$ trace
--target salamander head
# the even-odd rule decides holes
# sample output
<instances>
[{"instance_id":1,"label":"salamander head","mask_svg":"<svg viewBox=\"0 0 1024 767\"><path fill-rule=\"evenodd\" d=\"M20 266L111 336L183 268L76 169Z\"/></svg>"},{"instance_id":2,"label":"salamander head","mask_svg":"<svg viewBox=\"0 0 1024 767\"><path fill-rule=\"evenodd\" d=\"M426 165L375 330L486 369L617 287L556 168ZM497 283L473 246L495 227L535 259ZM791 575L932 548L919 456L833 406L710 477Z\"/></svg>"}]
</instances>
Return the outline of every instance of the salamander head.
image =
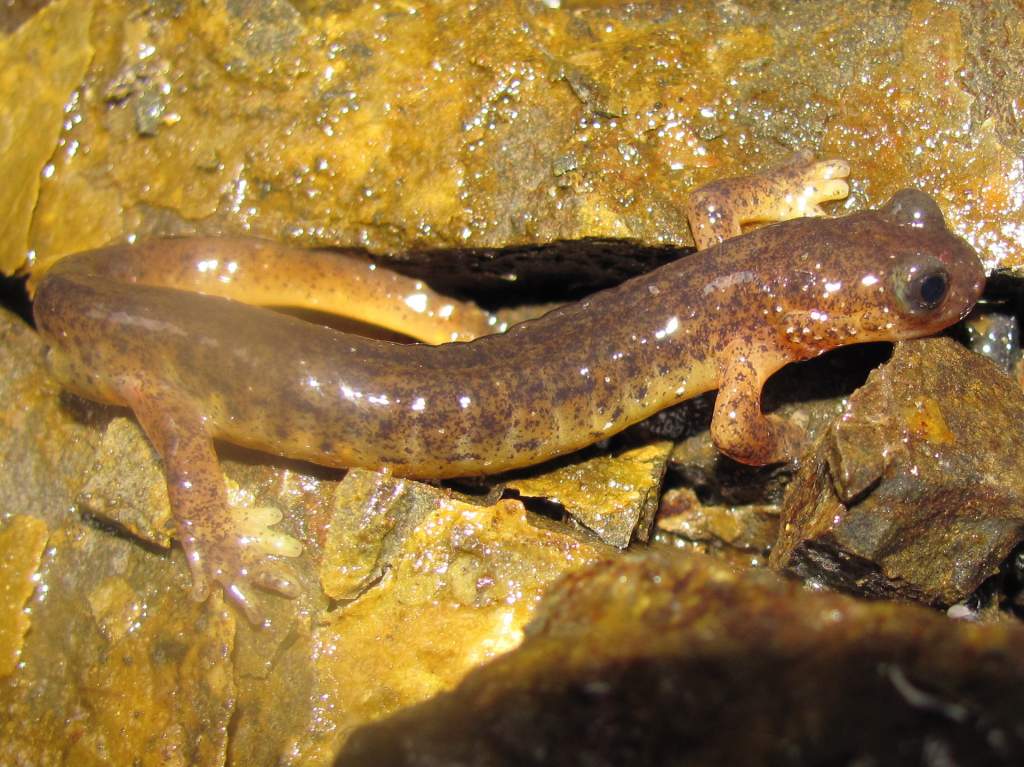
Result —
<instances>
[{"instance_id":1,"label":"salamander head","mask_svg":"<svg viewBox=\"0 0 1024 767\"><path fill-rule=\"evenodd\" d=\"M948 230L941 212L934 200L925 193L912 189L906 189L896 194L878 213L881 217L910 232L920 230L920 236L908 235L908 245L916 246L904 253L889 275L898 313L908 321L905 331L908 337L934 332L960 320L969 312L980 297L985 285L985 274L978 255L968 243Z\"/></svg>"},{"instance_id":2,"label":"salamander head","mask_svg":"<svg viewBox=\"0 0 1024 767\"><path fill-rule=\"evenodd\" d=\"M933 199L921 191L909 189L897 193L880 209L833 220L821 231L815 248L804 248L814 259L813 268L803 269L798 265L782 292L789 298L783 331L788 346L802 356L812 356L835 346L866 341L891 341L930 335L962 319L979 299L985 284L984 269L972 246L948 230L941 212Z\"/></svg>"}]
</instances>

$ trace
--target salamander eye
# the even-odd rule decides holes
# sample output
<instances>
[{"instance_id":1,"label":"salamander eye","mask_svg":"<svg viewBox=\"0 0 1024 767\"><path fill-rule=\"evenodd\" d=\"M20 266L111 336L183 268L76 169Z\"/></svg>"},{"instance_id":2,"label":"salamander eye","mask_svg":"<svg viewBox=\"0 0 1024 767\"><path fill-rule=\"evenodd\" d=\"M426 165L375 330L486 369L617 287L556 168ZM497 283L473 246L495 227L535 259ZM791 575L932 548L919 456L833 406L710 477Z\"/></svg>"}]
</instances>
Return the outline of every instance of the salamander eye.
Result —
<instances>
[{"instance_id":1,"label":"salamander eye","mask_svg":"<svg viewBox=\"0 0 1024 767\"><path fill-rule=\"evenodd\" d=\"M902 226L916 228L945 229L945 221L941 211L933 199L925 193L915 189L905 189L896 193L880 211L884 215L895 224Z\"/></svg>"},{"instance_id":2,"label":"salamander eye","mask_svg":"<svg viewBox=\"0 0 1024 767\"><path fill-rule=\"evenodd\" d=\"M949 275L945 268L938 264L921 267L916 266L903 270L898 280L896 293L906 312L916 314L933 310L942 303L948 294L950 281Z\"/></svg>"}]
</instances>

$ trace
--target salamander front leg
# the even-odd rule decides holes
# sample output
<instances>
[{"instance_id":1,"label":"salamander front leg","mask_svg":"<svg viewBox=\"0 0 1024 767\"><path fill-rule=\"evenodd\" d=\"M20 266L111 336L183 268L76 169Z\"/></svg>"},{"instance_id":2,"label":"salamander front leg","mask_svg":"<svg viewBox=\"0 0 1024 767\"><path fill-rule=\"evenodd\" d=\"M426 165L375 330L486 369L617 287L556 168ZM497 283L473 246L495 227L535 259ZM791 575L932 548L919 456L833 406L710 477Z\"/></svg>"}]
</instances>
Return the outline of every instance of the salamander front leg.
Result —
<instances>
[{"instance_id":1,"label":"salamander front leg","mask_svg":"<svg viewBox=\"0 0 1024 767\"><path fill-rule=\"evenodd\" d=\"M742 225L751 222L782 221L803 216L825 215L819 203L845 198L850 190L845 179L850 173L849 163L841 160L816 161L810 151L804 150L797 153L782 165L762 173L718 180L698 188L689 194L686 207L689 224L698 249L703 249L740 234Z\"/></svg>"},{"instance_id":2,"label":"salamander front leg","mask_svg":"<svg viewBox=\"0 0 1024 767\"><path fill-rule=\"evenodd\" d=\"M805 440L803 429L777 416L763 414L761 408L762 386L769 376L789 361L773 353L752 351L744 345L734 344L730 348L720 374L720 385L711 424L711 439L720 450L738 462L753 465L763 465L787 461L797 457Z\"/></svg>"},{"instance_id":3,"label":"salamander front leg","mask_svg":"<svg viewBox=\"0 0 1024 767\"><path fill-rule=\"evenodd\" d=\"M249 585L253 584L293 598L299 591L289 570L278 558L298 556L302 545L292 537L268 528L281 519L281 512L271 508L236 509L228 504L225 484L211 438L206 429L203 417L180 395L143 383L127 386L128 403L163 460L171 508L176 521L178 536L186 554L193 580L192 597L201 601L208 597L211 580L221 585L228 597L238 605L253 624L258 625L263 621L249 591Z\"/></svg>"}]
</instances>

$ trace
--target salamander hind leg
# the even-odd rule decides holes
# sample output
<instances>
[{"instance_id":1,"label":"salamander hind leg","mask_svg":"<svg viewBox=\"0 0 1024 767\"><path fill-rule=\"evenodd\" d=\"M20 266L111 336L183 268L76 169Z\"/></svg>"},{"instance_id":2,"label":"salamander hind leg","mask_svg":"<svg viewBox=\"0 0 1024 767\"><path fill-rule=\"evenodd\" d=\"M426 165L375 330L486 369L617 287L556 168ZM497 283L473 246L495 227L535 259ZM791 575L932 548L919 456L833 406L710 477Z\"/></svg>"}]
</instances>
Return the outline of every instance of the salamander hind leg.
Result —
<instances>
[{"instance_id":1,"label":"salamander hind leg","mask_svg":"<svg viewBox=\"0 0 1024 767\"><path fill-rule=\"evenodd\" d=\"M228 597L238 605L253 624L258 625L263 622L249 589L252 584L291 597L299 593L293 576L281 558L301 554L301 543L285 534L271 530L270 526L281 520L281 512L271 508L234 508L228 502L225 484L211 438L200 415L186 398L147 382L134 382L126 387L126 399L164 462L171 508L176 521L179 539L187 557L193 581L192 597L201 601L208 597L211 581L220 584Z\"/></svg>"},{"instance_id":2,"label":"salamander hind leg","mask_svg":"<svg viewBox=\"0 0 1024 767\"><path fill-rule=\"evenodd\" d=\"M699 249L703 249L740 234L744 223L786 220L799 217L825 215L819 204L826 201L842 199L848 195L849 187L846 180L850 171L849 164L842 160L817 161L808 150L796 153L783 164L762 173L718 180L700 187L690 193L687 203L687 214L692 233Z\"/></svg>"},{"instance_id":3,"label":"salamander hind leg","mask_svg":"<svg viewBox=\"0 0 1024 767\"><path fill-rule=\"evenodd\" d=\"M764 465L792 460L798 457L806 440L803 429L775 415L765 415L761 409L761 392L765 380L789 360L770 352L760 351L743 344L732 344L725 356L726 360L720 367L720 385L712 418L711 431L712 440L721 451L735 460L750 465Z\"/></svg>"}]
</instances>

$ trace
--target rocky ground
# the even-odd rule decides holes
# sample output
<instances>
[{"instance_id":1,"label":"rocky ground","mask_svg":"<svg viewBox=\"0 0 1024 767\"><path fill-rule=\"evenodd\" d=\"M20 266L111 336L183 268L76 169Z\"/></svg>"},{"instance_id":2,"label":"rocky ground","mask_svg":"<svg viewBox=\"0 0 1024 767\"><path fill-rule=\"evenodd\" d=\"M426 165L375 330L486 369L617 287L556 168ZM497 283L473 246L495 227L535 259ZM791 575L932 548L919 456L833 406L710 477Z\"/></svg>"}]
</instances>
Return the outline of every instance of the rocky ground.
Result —
<instances>
[{"instance_id":1,"label":"rocky ground","mask_svg":"<svg viewBox=\"0 0 1024 767\"><path fill-rule=\"evenodd\" d=\"M9 1L0 5L0 205L0 267L6 275L0 338L0 762L18 764L836 764L1019 764L1024 756L1024 596L1024 395L1020 389L1019 280L1024 274L1024 18L1014 2L597 2L502 0L487 3L218 0L206 2ZM437 286L500 308L572 299L691 251L682 205L688 188L715 178L766 168L800 147L851 161L852 193L832 214L875 206L906 185L933 194L954 229L976 247L991 276L985 307L944 338L844 350L781 372L767 387L765 405L805 426L812 438L798 464L751 470L720 456L707 435L713 395L698 398L569 459L481 483L420 484L356 470L345 473L224 446L220 452L236 504L280 508L283 529L303 542L298 599L261 596L270 623L256 630L218 596L196 604L170 519L161 465L131 414L66 394L46 371L45 350L28 320L23 278L66 254L112 242L160 235L249 234L316 247L358 247Z\"/></svg>"}]
</instances>

